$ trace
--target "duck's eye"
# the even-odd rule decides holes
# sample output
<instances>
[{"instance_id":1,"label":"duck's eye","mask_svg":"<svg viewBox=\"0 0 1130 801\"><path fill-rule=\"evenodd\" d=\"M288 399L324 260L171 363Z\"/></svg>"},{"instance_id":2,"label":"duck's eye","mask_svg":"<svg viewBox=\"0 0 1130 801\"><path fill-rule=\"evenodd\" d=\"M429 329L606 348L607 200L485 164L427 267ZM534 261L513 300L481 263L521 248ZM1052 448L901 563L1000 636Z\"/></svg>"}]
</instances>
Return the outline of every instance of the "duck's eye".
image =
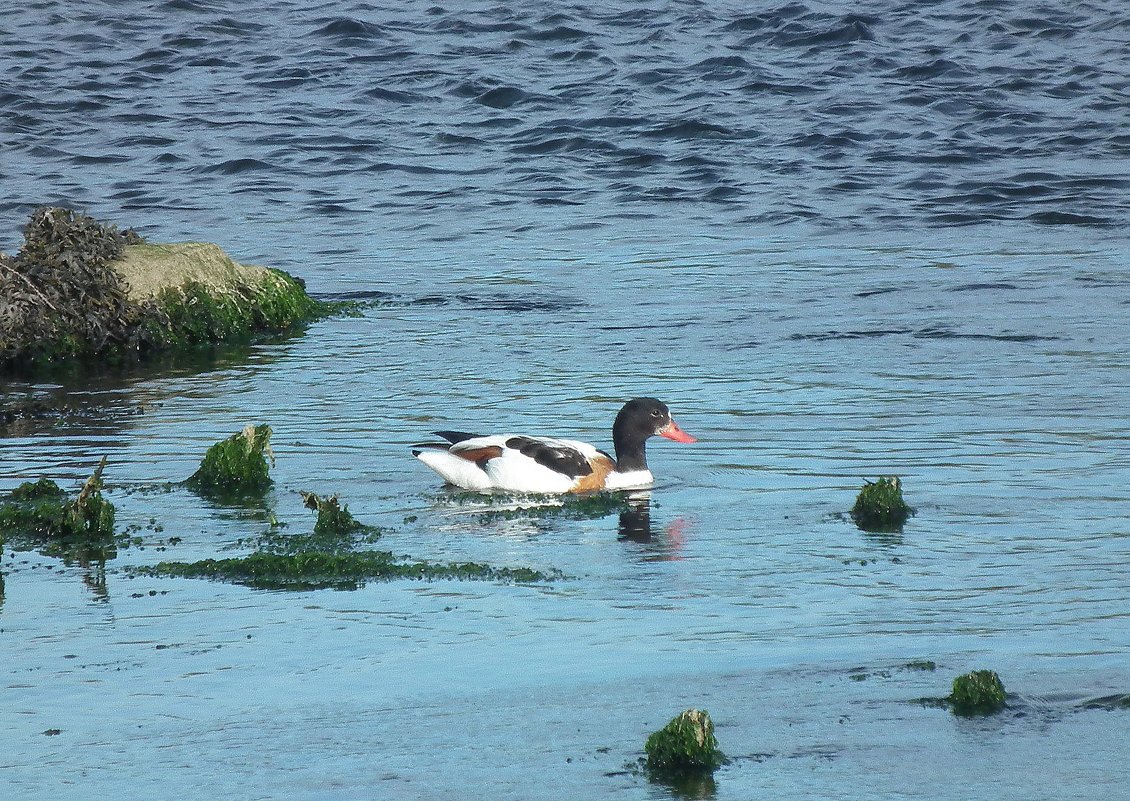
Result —
<instances>
[{"instance_id":1,"label":"duck's eye","mask_svg":"<svg viewBox=\"0 0 1130 801\"><path fill-rule=\"evenodd\" d=\"M661 413L658 409L653 409L650 414L654 417L661 417Z\"/></svg>"}]
</instances>

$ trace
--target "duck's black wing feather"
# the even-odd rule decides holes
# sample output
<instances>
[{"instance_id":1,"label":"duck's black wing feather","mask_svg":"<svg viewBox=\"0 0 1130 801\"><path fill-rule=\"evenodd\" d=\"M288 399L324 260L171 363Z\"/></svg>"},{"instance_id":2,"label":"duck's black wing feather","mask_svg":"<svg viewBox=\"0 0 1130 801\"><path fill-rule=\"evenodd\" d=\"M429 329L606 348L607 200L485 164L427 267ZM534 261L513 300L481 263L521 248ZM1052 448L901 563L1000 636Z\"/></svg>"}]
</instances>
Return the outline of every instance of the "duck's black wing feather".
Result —
<instances>
[{"instance_id":1,"label":"duck's black wing feather","mask_svg":"<svg viewBox=\"0 0 1130 801\"><path fill-rule=\"evenodd\" d=\"M572 478L589 475L593 470L587 458L577 450L568 446L558 445L536 438L524 436L514 436L505 441L506 446L518 451L542 465Z\"/></svg>"}]
</instances>

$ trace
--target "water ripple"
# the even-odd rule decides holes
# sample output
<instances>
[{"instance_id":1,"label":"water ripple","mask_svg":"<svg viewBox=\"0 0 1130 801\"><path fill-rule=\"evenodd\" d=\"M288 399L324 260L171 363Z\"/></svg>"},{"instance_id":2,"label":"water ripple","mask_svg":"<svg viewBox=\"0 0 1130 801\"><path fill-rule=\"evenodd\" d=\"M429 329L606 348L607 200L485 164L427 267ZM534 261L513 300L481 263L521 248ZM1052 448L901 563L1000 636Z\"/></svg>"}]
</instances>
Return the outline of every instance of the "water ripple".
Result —
<instances>
[{"instance_id":1,"label":"water ripple","mask_svg":"<svg viewBox=\"0 0 1130 801\"><path fill-rule=\"evenodd\" d=\"M490 212L536 160L538 172L585 186L565 198L550 184L523 190L519 204L572 204L595 221L611 220L606 207L631 204L633 213L662 218L671 202L726 225L807 222L854 228L967 225L1002 220L1024 225L1123 229L1130 221L1123 100L1130 87L1130 67L1122 55L1125 18L1119 2L1098 0L1077 9L1050 8L1033 0L992 8L945 0L927 9L886 1L862 14L842 14L813 3L793 2L755 13L733 6L713 9L578 5L549 15L531 5L468 10L329 2L308 13L276 1L238 18L217 4L179 0L144 9L83 8L53 22L55 35L43 43L44 10L32 5L7 16L0 69L15 80L0 93L0 133L5 137L5 208L23 209L57 193L96 207L106 193L101 188L125 171L152 185L151 197L194 191L223 214L223 196L237 192L251 213L269 215L278 199L274 185L246 185L247 173L291 178L290 165L301 163L309 182L289 190L299 196L328 181L354 184L346 193L370 196L370 207L395 214L403 206L393 194L371 193L362 161L354 178L318 156L342 138L381 143L371 160L444 173L478 170L476 182L427 194L451 224ZM687 182L679 170L687 158L709 159L714 180ZM261 125L285 127L293 136L277 150L254 132ZM165 150L160 176L152 173L153 147ZM132 145L123 124L148 126ZM49 176L82 167L82 182ZM313 207L319 199L298 197L298 206Z\"/></svg>"}]
</instances>

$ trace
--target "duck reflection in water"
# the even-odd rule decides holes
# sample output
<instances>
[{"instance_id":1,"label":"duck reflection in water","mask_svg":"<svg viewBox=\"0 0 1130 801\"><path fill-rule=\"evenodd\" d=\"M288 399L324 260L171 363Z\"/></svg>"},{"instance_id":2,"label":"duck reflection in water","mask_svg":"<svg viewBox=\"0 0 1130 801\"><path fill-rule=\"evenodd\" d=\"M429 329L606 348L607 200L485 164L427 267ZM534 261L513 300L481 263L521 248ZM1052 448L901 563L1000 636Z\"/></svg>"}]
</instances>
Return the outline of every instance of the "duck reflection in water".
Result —
<instances>
[{"instance_id":1,"label":"duck reflection in water","mask_svg":"<svg viewBox=\"0 0 1130 801\"><path fill-rule=\"evenodd\" d=\"M688 522L682 518L677 518L657 530L651 519L651 505L650 492L636 492L627 496L628 509L620 513L619 524L619 541L629 541L649 545L647 556L649 560L661 561L683 559L682 552Z\"/></svg>"}]
</instances>

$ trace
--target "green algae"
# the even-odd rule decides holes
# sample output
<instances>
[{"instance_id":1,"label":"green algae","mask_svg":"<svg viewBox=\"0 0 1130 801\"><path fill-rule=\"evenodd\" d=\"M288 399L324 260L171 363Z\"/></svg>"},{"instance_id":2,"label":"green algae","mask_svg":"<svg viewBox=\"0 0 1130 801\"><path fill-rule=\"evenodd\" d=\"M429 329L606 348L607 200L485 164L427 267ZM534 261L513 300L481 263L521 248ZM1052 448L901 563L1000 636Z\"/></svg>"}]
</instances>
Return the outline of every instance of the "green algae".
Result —
<instances>
[{"instance_id":1,"label":"green algae","mask_svg":"<svg viewBox=\"0 0 1130 801\"><path fill-rule=\"evenodd\" d=\"M299 491L305 507L317 511L317 517L312 533L288 534L273 530L241 544L253 546L257 552L282 556L293 556L303 553L343 554L355 550L358 546L377 542L385 533L384 529L357 521L348 510L348 506L341 506L337 495L324 498L312 493Z\"/></svg>"},{"instance_id":2,"label":"green algae","mask_svg":"<svg viewBox=\"0 0 1130 801\"><path fill-rule=\"evenodd\" d=\"M187 487L201 493L213 496L261 494L271 487L273 482L269 474L269 467L275 460L269 444L272 431L269 425L247 425L243 431L211 446L206 453L198 469L186 482Z\"/></svg>"},{"instance_id":3,"label":"green algae","mask_svg":"<svg viewBox=\"0 0 1130 801\"><path fill-rule=\"evenodd\" d=\"M907 670L912 670L932 672L937 669L937 664L932 660L914 660L903 665L903 668Z\"/></svg>"},{"instance_id":4,"label":"green algae","mask_svg":"<svg viewBox=\"0 0 1130 801\"><path fill-rule=\"evenodd\" d=\"M993 714L1004 708L1006 703L1006 691L998 675L990 670L977 670L954 678L951 695L947 698L954 714L965 716L973 716Z\"/></svg>"},{"instance_id":5,"label":"green algae","mask_svg":"<svg viewBox=\"0 0 1130 801\"><path fill-rule=\"evenodd\" d=\"M305 507L317 511L317 517L313 532L314 537L320 539L338 539L353 536L361 532L376 532L375 528L357 521L350 513L347 506L341 506L337 494L324 498L312 493L300 492Z\"/></svg>"},{"instance_id":6,"label":"green algae","mask_svg":"<svg viewBox=\"0 0 1130 801\"><path fill-rule=\"evenodd\" d=\"M321 589L353 590L373 581L389 581L397 579L432 580L448 579L532 583L549 581L563 577L555 571L548 573L527 568L497 568L474 562L443 563L399 557L391 552L360 547L377 541L384 533L383 529L359 523L339 501L336 495L325 498L304 491L302 495L306 507L317 511L318 516L312 533L294 535L270 532L256 539L256 550L247 556L186 562L165 561L151 567L138 568L136 572L146 575L210 579L262 589L306 590Z\"/></svg>"},{"instance_id":7,"label":"green algae","mask_svg":"<svg viewBox=\"0 0 1130 801\"><path fill-rule=\"evenodd\" d=\"M176 562L162 562L150 568L140 568L139 573L161 576L212 579L262 589L308 590L319 589L356 589L372 581L389 581L397 579L438 580L442 579L485 580L520 583L534 583L552 580L555 576L527 568L496 568L478 563L439 563L424 561L402 561L391 552L365 550L345 553L301 552L292 554L254 553L247 556L224 559L208 559L190 563Z\"/></svg>"},{"instance_id":8,"label":"green algae","mask_svg":"<svg viewBox=\"0 0 1130 801\"><path fill-rule=\"evenodd\" d=\"M681 775L711 773L725 761L725 756L718 748L713 724L706 710L688 709L674 718L663 728L651 734L645 744L648 770L667 780Z\"/></svg>"},{"instance_id":9,"label":"green algae","mask_svg":"<svg viewBox=\"0 0 1130 801\"><path fill-rule=\"evenodd\" d=\"M867 482L858 495L850 514L857 526L864 531L873 532L897 532L901 530L912 511L903 498L900 478L894 477L883 477L874 482Z\"/></svg>"},{"instance_id":10,"label":"green algae","mask_svg":"<svg viewBox=\"0 0 1130 801\"><path fill-rule=\"evenodd\" d=\"M11 491L0 505L0 541L6 541L14 548L38 549L44 554L82 563L101 562L114 557L122 539L114 535L115 507L102 496L102 475L107 461L104 457L76 496L72 498L53 481L46 479L23 483Z\"/></svg>"},{"instance_id":11,"label":"green algae","mask_svg":"<svg viewBox=\"0 0 1130 801\"><path fill-rule=\"evenodd\" d=\"M145 340L157 349L181 349L204 344L245 339L264 332L284 332L337 311L339 306L311 298L297 279L280 270L267 270L267 275L257 289L238 287L239 291L225 292L217 291L199 282L191 281L181 287L163 289L157 296L144 324Z\"/></svg>"}]
</instances>

